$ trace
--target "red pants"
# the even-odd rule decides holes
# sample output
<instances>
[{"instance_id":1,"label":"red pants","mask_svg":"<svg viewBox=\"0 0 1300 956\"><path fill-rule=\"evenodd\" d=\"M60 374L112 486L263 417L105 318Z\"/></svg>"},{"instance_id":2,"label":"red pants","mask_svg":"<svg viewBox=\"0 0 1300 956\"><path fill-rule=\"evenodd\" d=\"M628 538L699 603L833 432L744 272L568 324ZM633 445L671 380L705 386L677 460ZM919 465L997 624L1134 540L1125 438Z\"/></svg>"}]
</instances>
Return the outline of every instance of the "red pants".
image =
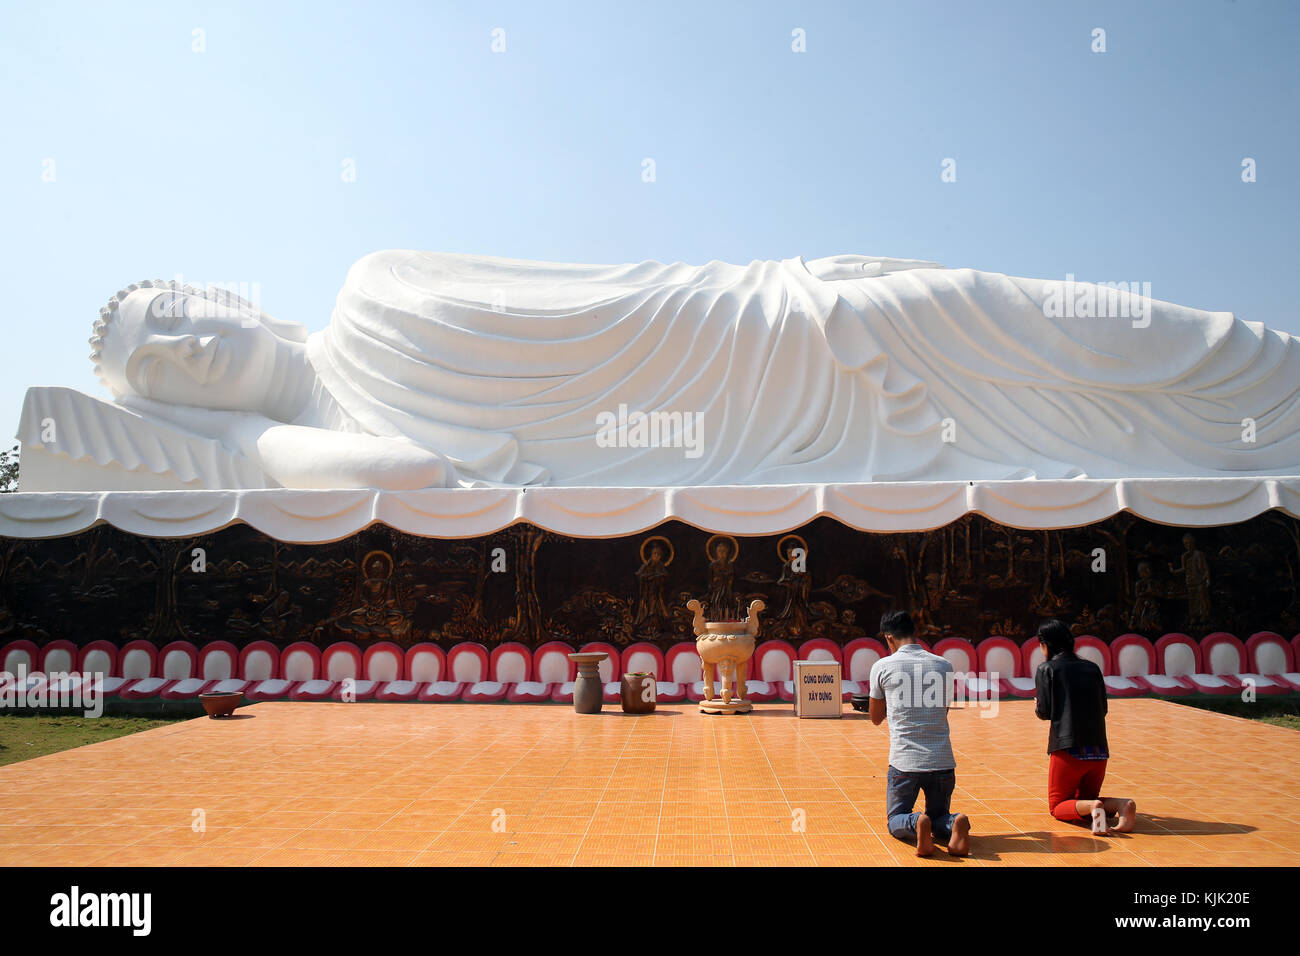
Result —
<instances>
[{"instance_id":1,"label":"red pants","mask_svg":"<svg viewBox=\"0 0 1300 956\"><path fill-rule=\"evenodd\" d=\"M1080 819L1075 802L1079 800L1094 800L1099 797L1106 770L1107 760L1086 761L1073 757L1064 749L1050 753L1048 788L1049 810L1055 818L1068 822Z\"/></svg>"}]
</instances>

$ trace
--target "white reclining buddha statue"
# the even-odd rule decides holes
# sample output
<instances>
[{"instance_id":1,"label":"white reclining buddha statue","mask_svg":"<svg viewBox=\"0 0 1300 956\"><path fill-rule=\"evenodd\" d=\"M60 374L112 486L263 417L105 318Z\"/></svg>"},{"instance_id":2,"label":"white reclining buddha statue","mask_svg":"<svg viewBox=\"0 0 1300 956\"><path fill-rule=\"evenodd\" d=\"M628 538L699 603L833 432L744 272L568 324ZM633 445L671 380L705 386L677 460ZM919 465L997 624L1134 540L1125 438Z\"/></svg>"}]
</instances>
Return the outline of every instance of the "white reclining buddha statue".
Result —
<instances>
[{"instance_id":1,"label":"white reclining buddha statue","mask_svg":"<svg viewBox=\"0 0 1300 956\"><path fill-rule=\"evenodd\" d=\"M398 250L370 254L352 266L323 332L277 320L230 293L148 281L114 295L94 327L92 359L112 401L64 388L30 388L20 423L22 490L67 490L282 487L410 489L486 485L671 486L1029 478L1300 475L1300 355L1291 336L1255 323L1097 287L862 256L725 264L574 265Z\"/></svg>"}]
</instances>

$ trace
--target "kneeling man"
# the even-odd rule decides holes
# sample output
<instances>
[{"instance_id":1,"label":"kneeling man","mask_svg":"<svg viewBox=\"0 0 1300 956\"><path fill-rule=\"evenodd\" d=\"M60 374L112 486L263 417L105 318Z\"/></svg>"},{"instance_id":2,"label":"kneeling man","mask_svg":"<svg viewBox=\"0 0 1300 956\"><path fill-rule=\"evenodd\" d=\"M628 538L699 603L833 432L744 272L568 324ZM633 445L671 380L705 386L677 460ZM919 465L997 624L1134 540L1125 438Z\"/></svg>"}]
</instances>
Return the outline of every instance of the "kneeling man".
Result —
<instances>
[{"instance_id":1,"label":"kneeling man","mask_svg":"<svg viewBox=\"0 0 1300 956\"><path fill-rule=\"evenodd\" d=\"M947 710L952 695L953 667L946 659L927 652L916 640L913 622L908 612L897 611L884 614L880 627L892 654L877 661L871 669L869 716L876 726L888 718L890 742L887 794L888 827L894 838L917 845L917 856L929 856L937 839L954 856L968 855L970 823L966 814L950 812L950 802L955 783L955 761L950 743ZM920 791L925 793L925 812L912 811Z\"/></svg>"}]
</instances>

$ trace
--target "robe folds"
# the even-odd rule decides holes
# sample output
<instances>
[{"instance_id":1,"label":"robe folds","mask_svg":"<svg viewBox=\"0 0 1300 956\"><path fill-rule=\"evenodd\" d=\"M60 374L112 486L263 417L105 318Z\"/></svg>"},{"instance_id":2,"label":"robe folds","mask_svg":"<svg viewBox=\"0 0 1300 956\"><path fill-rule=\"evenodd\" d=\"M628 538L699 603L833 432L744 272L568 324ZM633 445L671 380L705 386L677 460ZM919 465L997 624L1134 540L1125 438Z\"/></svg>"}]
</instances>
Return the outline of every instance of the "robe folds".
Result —
<instances>
[{"instance_id":1,"label":"robe folds","mask_svg":"<svg viewBox=\"0 0 1300 956\"><path fill-rule=\"evenodd\" d=\"M330 395L367 432L413 442L450 458L465 484L547 484L593 486L664 486L1028 478L1300 474L1300 354L1290 336L1233 317L1135 297L1121 317L1060 315L1061 283L914 262L852 256L748 263L573 265L391 249L369 255L351 267L327 328L308 338L308 357ZM680 413L699 425L693 449L667 433L649 445L626 423L638 413ZM600 440L601 423L614 419L620 428Z\"/></svg>"}]
</instances>

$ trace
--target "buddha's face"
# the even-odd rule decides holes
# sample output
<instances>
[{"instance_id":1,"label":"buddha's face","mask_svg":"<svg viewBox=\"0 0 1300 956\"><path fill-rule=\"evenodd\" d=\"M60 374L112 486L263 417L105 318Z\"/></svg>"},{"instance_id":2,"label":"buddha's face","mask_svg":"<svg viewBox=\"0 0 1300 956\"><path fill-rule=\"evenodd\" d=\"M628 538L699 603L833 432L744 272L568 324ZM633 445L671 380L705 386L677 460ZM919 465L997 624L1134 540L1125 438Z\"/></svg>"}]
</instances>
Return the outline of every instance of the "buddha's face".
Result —
<instances>
[{"instance_id":1,"label":"buddha's face","mask_svg":"<svg viewBox=\"0 0 1300 956\"><path fill-rule=\"evenodd\" d=\"M113 390L166 403L226 410L258 411L268 391L279 338L261 320L258 312L237 311L198 295L168 290L138 289L125 296L105 336L101 366Z\"/></svg>"}]
</instances>

